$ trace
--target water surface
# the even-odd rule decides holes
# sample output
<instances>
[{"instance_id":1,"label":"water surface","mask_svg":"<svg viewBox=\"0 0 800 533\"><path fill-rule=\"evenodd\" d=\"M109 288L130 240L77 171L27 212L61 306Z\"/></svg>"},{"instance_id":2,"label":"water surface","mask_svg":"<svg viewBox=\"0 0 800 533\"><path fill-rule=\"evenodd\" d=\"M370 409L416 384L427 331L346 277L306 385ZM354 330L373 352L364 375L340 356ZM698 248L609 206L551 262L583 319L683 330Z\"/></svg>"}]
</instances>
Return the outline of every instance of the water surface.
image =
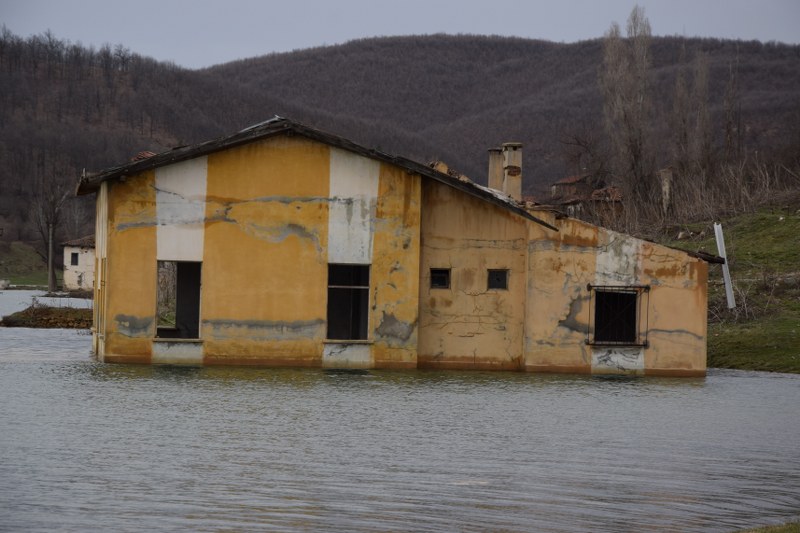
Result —
<instances>
[{"instance_id":1,"label":"water surface","mask_svg":"<svg viewBox=\"0 0 800 533\"><path fill-rule=\"evenodd\" d=\"M161 367L98 364L89 357L90 339L86 332L0 328L0 530L53 531L230 530L297 531L725 531L800 518L800 377L789 375L713 370L706 379L624 378L469 372L336 372L319 370Z\"/></svg>"}]
</instances>

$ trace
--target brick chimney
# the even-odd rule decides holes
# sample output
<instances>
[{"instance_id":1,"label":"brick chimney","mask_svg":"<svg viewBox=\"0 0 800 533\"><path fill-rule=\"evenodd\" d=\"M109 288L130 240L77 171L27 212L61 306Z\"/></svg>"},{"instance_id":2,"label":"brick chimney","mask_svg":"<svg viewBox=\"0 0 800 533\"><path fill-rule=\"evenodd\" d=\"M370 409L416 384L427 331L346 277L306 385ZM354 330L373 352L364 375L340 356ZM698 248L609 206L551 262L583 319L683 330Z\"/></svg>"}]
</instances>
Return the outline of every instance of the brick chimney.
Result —
<instances>
[{"instance_id":1,"label":"brick chimney","mask_svg":"<svg viewBox=\"0 0 800 533\"><path fill-rule=\"evenodd\" d=\"M502 145L503 167L503 185L501 190L516 201L522 202L522 173L521 169L522 163L522 144L517 142L507 142Z\"/></svg>"},{"instance_id":2,"label":"brick chimney","mask_svg":"<svg viewBox=\"0 0 800 533\"><path fill-rule=\"evenodd\" d=\"M499 191L503 190L504 173L503 168L503 156L502 149L498 147L488 149L489 155L488 187Z\"/></svg>"}]
</instances>

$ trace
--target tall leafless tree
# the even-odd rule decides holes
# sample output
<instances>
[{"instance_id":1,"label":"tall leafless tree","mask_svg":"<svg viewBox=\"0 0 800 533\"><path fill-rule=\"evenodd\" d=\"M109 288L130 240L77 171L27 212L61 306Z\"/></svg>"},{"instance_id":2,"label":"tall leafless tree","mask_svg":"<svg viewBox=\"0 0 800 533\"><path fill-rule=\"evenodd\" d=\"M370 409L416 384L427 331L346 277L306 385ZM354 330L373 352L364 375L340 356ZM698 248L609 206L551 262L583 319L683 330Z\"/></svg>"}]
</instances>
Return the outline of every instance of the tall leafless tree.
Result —
<instances>
[{"instance_id":1,"label":"tall leafless tree","mask_svg":"<svg viewBox=\"0 0 800 533\"><path fill-rule=\"evenodd\" d=\"M637 219L636 210L647 206L651 202L654 189L653 157L648 137L651 108L649 80L651 27L642 7L636 5L629 16L626 27L627 38L623 39L618 25L614 22L605 36L603 62L599 75L600 88L604 101L604 115L606 131L613 147L615 166L615 182L621 188L626 200L626 210L630 214L629 221Z\"/></svg>"},{"instance_id":2,"label":"tall leafless tree","mask_svg":"<svg viewBox=\"0 0 800 533\"><path fill-rule=\"evenodd\" d=\"M55 179L47 180L41 178L36 180L33 204L35 222L40 236L46 248L44 255L47 261L48 273L48 291L52 292L56 290L55 262L55 240L57 231L61 222L62 207L67 199L72 193L70 185L67 181Z\"/></svg>"}]
</instances>

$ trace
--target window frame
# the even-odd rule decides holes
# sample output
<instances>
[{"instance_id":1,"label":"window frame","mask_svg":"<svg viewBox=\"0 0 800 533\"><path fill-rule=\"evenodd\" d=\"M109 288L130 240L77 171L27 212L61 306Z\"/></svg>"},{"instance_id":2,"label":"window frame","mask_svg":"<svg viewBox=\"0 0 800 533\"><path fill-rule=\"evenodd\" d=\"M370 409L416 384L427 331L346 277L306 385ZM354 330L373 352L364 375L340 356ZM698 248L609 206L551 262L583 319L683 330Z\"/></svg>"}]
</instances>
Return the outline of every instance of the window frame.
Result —
<instances>
[{"instance_id":1,"label":"window frame","mask_svg":"<svg viewBox=\"0 0 800 533\"><path fill-rule=\"evenodd\" d=\"M156 303L155 326L155 338L160 339L201 340L201 326L202 261L157 260L156 271ZM162 286L162 264L174 263L174 286L170 297L174 311L174 323L163 323L161 306ZM181 305L182 299L189 299L189 306Z\"/></svg>"},{"instance_id":2,"label":"window frame","mask_svg":"<svg viewBox=\"0 0 800 533\"><path fill-rule=\"evenodd\" d=\"M430 271L430 289L451 289L451 281L452 277L451 272L452 268L435 268L431 267L429 273ZM442 285L434 285L434 272L446 275L446 284Z\"/></svg>"},{"instance_id":3,"label":"window frame","mask_svg":"<svg viewBox=\"0 0 800 533\"><path fill-rule=\"evenodd\" d=\"M588 284L587 289L589 293L589 318L587 322L586 344L594 346L631 346L648 347L649 313L649 305L650 285L596 285ZM598 294L628 294L636 297L633 329L634 335L632 339L597 339L597 331Z\"/></svg>"},{"instance_id":4,"label":"window frame","mask_svg":"<svg viewBox=\"0 0 800 533\"><path fill-rule=\"evenodd\" d=\"M506 268L493 268L491 269L487 269L487 290L509 290L510 280L510 269ZM504 282L503 286L492 286L492 273L504 273Z\"/></svg>"},{"instance_id":5,"label":"window frame","mask_svg":"<svg viewBox=\"0 0 800 533\"><path fill-rule=\"evenodd\" d=\"M369 318L369 301L371 277L371 263L328 263L327 298L326 323L326 342L359 342L368 341L370 337ZM360 292L350 292L349 303L345 300L340 300L340 307L350 305L351 316L348 327L349 332L348 336L332 336L332 324L331 315L336 310L332 308L333 302L332 291L343 291L341 290L356 291ZM360 285L356 280L351 284L331 283L332 273L332 268L347 267L366 267L366 286L361 279ZM354 319L352 311L355 305L360 306ZM361 273L354 272L354 277L360 277ZM358 333L354 333L355 328L359 329ZM354 298L358 300L355 304Z\"/></svg>"},{"instance_id":6,"label":"window frame","mask_svg":"<svg viewBox=\"0 0 800 533\"><path fill-rule=\"evenodd\" d=\"M70 266L79 266L79 259L80 253L78 252L71 252L70 261Z\"/></svg>"}]
</instances>

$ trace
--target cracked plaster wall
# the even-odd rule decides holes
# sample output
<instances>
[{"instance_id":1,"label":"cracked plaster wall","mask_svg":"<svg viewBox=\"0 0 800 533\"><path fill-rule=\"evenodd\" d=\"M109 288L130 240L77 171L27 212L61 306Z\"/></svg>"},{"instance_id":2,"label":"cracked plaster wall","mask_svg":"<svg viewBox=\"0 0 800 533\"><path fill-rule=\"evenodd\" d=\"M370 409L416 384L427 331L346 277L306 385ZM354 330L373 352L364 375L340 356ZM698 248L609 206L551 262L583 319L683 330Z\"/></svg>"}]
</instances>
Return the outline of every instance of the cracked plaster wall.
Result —
<instances>
[{"instance_id":1,"label":"cracked plaster wall","mask_svg":"<svg viewBox=\"0 0 800 533\"><path fill-rule=\"evenodd\" d=\"M203 261L200 342L190 348L176 344L181 349L206 364L251 364L321 366L326 334L327 262L372 263L370 299L370 343L358 349L361 365L380 367L416 367L419 261L420 179L400 169L299 137L275 137L168 166L109 184L108 299L105 361L157 362L179 349L160 341L154 354L156 260Z\"/></svg>"},{"instance_id":2,"label":"cracked plaster wall","mask_svg":"<svg viewBox=\"0 0 800 533\"><path fill-rule=\"evenodd\" d=\"M93 248L85 248L73 246L65 246L63 249L64 265L63 274L63 280L64 288L70 290L91 290L94 285L95 253ZM71 259L72 253L78 253L78 265L71 265Z\"/></svg>"},{"instance_id":3,"label":"cracked plaster wall","mask_svg":"<svg viewBox=\"0 0 800 533\"><path fill-rule=\"evenodd\" d=\"M520 369L522 360L526 258L526 223L519 217L453 189L434 182L425 182L423 186L422 241L420 280L420 316L419 365L425 367ZM509 290L487 289L487 269L509 269ZM451 268L450 289L439 289L430 287L430 268Z\"/></svg>"},{"instance_id":4,"label":"cracked plaster wall","mask_svg":"<svg viewBox=\"0 0 800 533\"><path fill-rule=\"evenodd\" d=\"M572 219L557 219L549 213L537 211L536 215L559 227L559 233L550 233L540 227L530 226L525 368L532 371L600 373L637 373L671 375L704 375L706 364L707 264L682 252ZM590 293L586 287L590 285L650 285L650 292L642 301L647 303L640 320L640 332L646 335L649 345L645 347L610 348L586 345L590 314Z\"/></svg>"},{"instance_id":5,"label":"cracked plaster wall","mask_svg":"<svg viewBox=\"0 0 800 533\"><path fill-rule=\"evenodd\" d=\"M155 286L156 274L156 223L155 176L154 171L145 173L114 182L108 186L108 213L106 253L106 284L105 310L104 353L100 355L107 361L130 362L150 362L151 358L156 302Z\"/></svg>"}]
</instances>

